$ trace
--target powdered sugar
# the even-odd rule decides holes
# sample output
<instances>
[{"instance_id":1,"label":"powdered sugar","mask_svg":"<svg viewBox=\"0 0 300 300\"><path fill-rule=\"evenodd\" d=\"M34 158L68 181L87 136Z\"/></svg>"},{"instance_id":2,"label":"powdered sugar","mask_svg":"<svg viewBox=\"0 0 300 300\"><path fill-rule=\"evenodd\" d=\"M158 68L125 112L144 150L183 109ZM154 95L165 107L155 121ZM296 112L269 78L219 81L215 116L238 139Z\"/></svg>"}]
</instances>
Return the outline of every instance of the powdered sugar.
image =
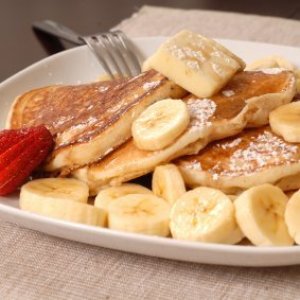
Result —
<instances>
[{"instance_id":1,"label":"powdered sugar","mask_svg":"<svg viewBox=\"0 0 300 300\"><path fill-rule=\"evenodd\" d=\"M236 94L235 93L233 90L225 90L221 92L223 93L222 94L226 97L231 97Z\"/></svg>"},{"instance_id":2,"label":"powdered sugar","mask_svg":"<svg viewBox=\"0 0 300 300\"><path fill-rule=\"evenodd\" d=\"M280 68L266 68L264 69L260 69L259 71L263 72L265 74L269 74L273 75L278 74L285 70L286 69Z\"/></svg>"},{"instance_id":3,"label":"powdered sugar","mask_svg":"<svg viewBox=\"0 0 300 300\"><path fill-rule=\"evenodd\" d=\"M213 100L209 99L192 99L194 98L187 100L187 104L188 108L191 118L191 125L194 126L211 126L211 122L209 120L214 114L216 110L217 106L215 102Z\"/></svg>"},{"instance_id":4,"label":"powdered sugar","mask_svg":"<svg viewBox=\"0 0 300 300\"><path fill-rule=\"evenodd\" d=\"M99 92L101 93L105 92L110 88L107 86L100 86L98 89Z\"/></svg>"},{"instance_id":5,"label":"powdered sugar","mask_svg":"<svg viewBox=\"0 0 300 300\"><path fill-rule=\"evenodd\" d=\"M234 141L228 142L227 143L225 142L220 144L221 148L225 150L229 148L233 148L237 146L241 143L242 139L241 138L237 138L237 139L232 140Z\"/></svg>"},{"instance_id":6,"label":"powdered sugar","mask_svg":"<svg viewBox=\"0 0 300 300\"><path fill-rule=\"evenodd\" d=\"M284 165L300 161L300 157L297 153L299 152L299 146L287 143L285 141L268 130L265 130L258 135L251 136L248 144L244 147L239 147L239 144L244 140L241 138L235 139L228 143L223 143L221 142L215 145L225 151L229 148L235 148L227 160L220 160L208 171L212 174L213 178L217 177L214 175L223 176L242 176L254 173L266 167Z\"/></svg>"},{"instance_id":7,"label":"powdered sugar","mask_svg":"<svg viewBox=\"0 0 300 300\"><path fill-rule=\"evenodd\" d=\"M156 87L160 84L160 81L154 81L150 82L147 82L143 84L143 89L147 91Z\"/></svg>"}]
</instances>

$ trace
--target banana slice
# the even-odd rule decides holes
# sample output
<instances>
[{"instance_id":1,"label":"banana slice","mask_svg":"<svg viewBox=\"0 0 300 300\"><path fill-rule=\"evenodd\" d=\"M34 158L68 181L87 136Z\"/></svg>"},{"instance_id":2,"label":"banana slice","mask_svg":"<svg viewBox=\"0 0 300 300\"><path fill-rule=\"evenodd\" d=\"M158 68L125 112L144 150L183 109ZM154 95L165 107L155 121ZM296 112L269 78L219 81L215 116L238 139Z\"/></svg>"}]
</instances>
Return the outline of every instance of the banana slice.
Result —
<instances>
[{"instance_id":1,"label":"banana slice","mask_svg":"<svg viewBox=\"0 0 300 300\"><path fill-rule=\"evenodd\" d=\"M294 102L281 106L271 112L269 116L270 125L274 133L275 133L283 137L285 141L299 143L300 141L300 102Z\"/></svg>"},{"instance_id":2,"label":"banana slice","mask_svg":"<svg viewBox=\"0 0 300 300\"><path fill-rule=\"evenodd\" d=\"M95 207L101 208L102 209L108 213L109 207L115 200L121 197L131 194L152 194L151 190L148 189L140 185L136 184L128 183L129 184L124 184L120 186L106 188L106 189L100 191L95 199L95 204L94 202Z\"/></svg>"},{"instance_id":3,"label":"banana slice","mask_svg":"<svg viewBox=\"0 0 300 300\"><path fill-rule=\"evenodd\" d=\"M89 195L89 189L87 184L83 182L76 179L66 178L47 178L43 179L39 179L31 181L26 184L22 187L22 191L23 195L27 195L34 198L51 198L67 200L71 200L77 202L87 203Z\"/></svg>"},{"instance_id":4,"label":"banana slice","mask_svg":"<svg viewBox=\"0 0 300 300\"><path fill-rule=\"evenodd\" d=\"M245 235L254 245L261 246L288 246L293 244L293 240L289 234L284 219L284 214L288 198L279 188L269 184L264 184L249 189L241 194L235 201L234 203L236 210L236 216L238 224Z\"/></svg>"},{"instance_id":5,"label":"banana slice","mask_svg":"<svg viewBox=\"0 0 300 300\"><path fill-rule=\"evenodd\" d=\"M108 223L108 228L124 231L137 233L141 233L149 235L165 236L169 236L169 213L170 207L166 201L160 198L150 194L132 194L117 199L109 206Z\"/></svg>"},{"instance_id":6,"label":"banana slice","mask_svg":"<svg viewBox=\"0 0 300 300\"><path fill-rule=\"evenodd\" d=\"M241 230L238 225L237 225L235 229L223 240L222 241L221 243L224 244L232 245L237 244L242 241L245 237L245 236Z\"/></svg>"},{"instance_id":7,"label":"banana slice","mask_svg":"<svg viewBox=\"0 0 300 300\"><path fill-rule=\"evenodd\" d=\"M289 200L286 207L285 214L285 221L287 225L290 236L294 239L297 244L300 244L300 217L299 219L300 213L300 189L299 191L293 194Z\"/></svg>"},{"instance_id":8,"label":"banana slice","mask_svg":"<svg viewBox=\"0 0 300 300\"><path fill-rule=\"evenodd\" d=\"M296 69L294 72L296 77L296 83L297 93L300 94L300 69Z\"/></svg>"},{"instance_id":9,"label":"banana slice","mask_svg":"<svg viewBox=\"0 0 300 300\"><path fill-rule=\"evenodd\" d=\"M223 243L226 244L236 244L242 241L245 237L245 236L241 230L239 226L238 226L234 232L230 234L230 236L226 239L225 239ZM234 203L234 202L238 197L238 195L227 195L230 200Z\"/></svg>"},{"instance_id":10,"label":"banana slice","mask_svg":"<svg viewBox=\"0 0 300 300\"><path fill-rule=\"evenodd\" d=\"M143 70L154 69L199 98L205 98L210 97L222 88L232 77L236 72L242 70L245 65L242 60L216 41L184 29L163 43L155 53L147 59L143 66Z\"/></svg>"},{"instance_id":11,"label":"banana slice","mask_svg":"<svg viewBox=\"0 0 300 300\"><path fill-rule=\"evenodd\" d=\"M276 55L272 55L257 60L248 65L247 64L246 70L255 70L273 68L282 68L293 71L295 70L295 66L288 60L285 58L281 56Z\"/></svg>"},{"instance_id":12,"label":"banana slice","mask_svg":"<svg viewBox=\"0 0 300 300\"><path fill-rule=\"evenodd\" d=\"M164 99L150 106L133 122L132 129L132 133L134 142L139 149L153 151L162 149L170 144L185 131L189 124L190 118L186 104L181 100Z\"/></svg>"},{"instance_id":13,"label":"banana slice","mask_svg":"<svg viewBox=\"0 0 300 300\"><path fill-rule=\"evenodd\" d=\"M230 239L238 229L234 214L234 207L232 201L224 194L220 191L215 189L204 187L200 187L186 193L178 199L171 209L170 220L170 227L172 236L177 239L216 243L235 243L237 239Z\"/></svg>"},{"instance_id":14,"label":"banana slice","mask_svg":"<svg viewBox=\"0 0 300 300\"><path fill-rule=\"evenodd\" d=\"M106 221L106 214L103 210L87 204L88 198L88 188L86 184L76 179L56 178L49 178L45 179L40 179L29 182L22 186L20 196L20 208L24 210L50 217L86 224L88 225L103 226Z\"/></svg>"},{"instance_id":15,"label":"banana slice","mask_svg":"<svg viewBox=\"0 0 300 300\"><path fill-rule=\"evenodd\" d=\"M154 194L168 201L171 205L175 203L176 200L186 192L184 181L176 165L172 164L169 164L156 167L152 179L152 190Z\"/></svg>"}]
</instances>

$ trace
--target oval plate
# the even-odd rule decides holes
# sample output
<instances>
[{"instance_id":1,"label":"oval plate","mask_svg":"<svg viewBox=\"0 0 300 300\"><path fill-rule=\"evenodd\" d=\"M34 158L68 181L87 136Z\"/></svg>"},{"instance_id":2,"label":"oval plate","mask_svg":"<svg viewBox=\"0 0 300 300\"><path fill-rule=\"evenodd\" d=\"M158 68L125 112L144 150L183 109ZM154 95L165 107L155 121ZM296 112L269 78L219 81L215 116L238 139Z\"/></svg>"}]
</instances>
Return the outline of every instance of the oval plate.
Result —
<instances>
[{"instance_id":1,"label":"oval plate","mask_svg":"<svg viewBox=\"0 0 300 300\"><path fill-rule=\"evenodd\" d=\"M104 228L100 228L53 219L22 211L18 207L18 195L7 197L0 197L0 215L1 219L16 223L24 227L62 238L99 246L135 253L178 260L212 264L247 266L272 266L300 264L300 247L296 246L290 247L262 247L231 245L208 244L197 242L189 242L157 237L120 232ZM86 46L81 46L52 56L38 62L13 76L0 84L0 99L1 103L0 120L3 129L10 106L17 95L31 89L52 84L75 84L95 81L103 72L102 68ZM218 40L247 62L272 54L282 55L300 67L300 49L291 47L268 44L242 41L224 40ZM152 54L165 38L161 37L154 37L150 38L138 38L133 41L141 56L146 57Z\"/></svg>"}]
</instances>

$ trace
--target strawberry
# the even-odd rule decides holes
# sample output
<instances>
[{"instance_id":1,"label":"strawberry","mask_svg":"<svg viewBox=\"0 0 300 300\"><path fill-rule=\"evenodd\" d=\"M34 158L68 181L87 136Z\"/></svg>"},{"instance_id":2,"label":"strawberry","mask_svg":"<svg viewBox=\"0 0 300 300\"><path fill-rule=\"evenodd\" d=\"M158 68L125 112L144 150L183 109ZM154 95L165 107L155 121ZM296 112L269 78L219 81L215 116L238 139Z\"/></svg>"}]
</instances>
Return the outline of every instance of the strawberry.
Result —
<instances>
[{"instance_id":1,"label":"strawberry","mask_svg":"<svg viewBox=\"0 0 300 300\"><path fill-rule=\"evenodd\" d=\"M17 130L4 130L0 132L0 195L6 195L14 192L45 159L53 148L54 142L51 134L47 128L43 125L35 127L25 128Z\"/></svg>"}]
</instances>

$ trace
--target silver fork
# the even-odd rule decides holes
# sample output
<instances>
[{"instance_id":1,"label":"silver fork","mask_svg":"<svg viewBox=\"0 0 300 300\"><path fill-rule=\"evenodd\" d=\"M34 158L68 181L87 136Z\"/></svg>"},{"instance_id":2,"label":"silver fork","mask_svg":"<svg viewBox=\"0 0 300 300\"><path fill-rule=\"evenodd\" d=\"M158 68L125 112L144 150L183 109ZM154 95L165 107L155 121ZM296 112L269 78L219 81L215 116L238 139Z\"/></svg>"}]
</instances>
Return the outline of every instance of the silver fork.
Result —
<instances>
[{"instance_id":1,"label":"silver fork","mask_svg":"<svg viewBox=\"0 0 300 300\"><path fill-rule=\"evenodd\" d=\"M137 56L134 51L131 43L127 36L123 32L119 30L86 36L82 36L65 26L50 20L44 20L46 21L36 22L33 25L34 28L70 42L77 45L86 44L94 54L104 69L113 79L134 76L141 73L141 67Z\"/></svg>"}]
</instances>

